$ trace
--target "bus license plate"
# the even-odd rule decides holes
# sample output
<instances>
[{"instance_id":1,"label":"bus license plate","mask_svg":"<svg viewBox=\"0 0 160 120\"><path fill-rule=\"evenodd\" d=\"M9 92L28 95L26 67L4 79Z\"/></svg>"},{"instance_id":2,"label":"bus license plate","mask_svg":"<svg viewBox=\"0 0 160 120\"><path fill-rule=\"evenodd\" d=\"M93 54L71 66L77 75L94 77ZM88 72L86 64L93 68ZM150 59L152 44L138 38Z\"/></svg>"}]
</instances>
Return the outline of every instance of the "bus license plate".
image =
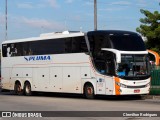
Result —
<instances>
[{"instance_id":1,"label":"bus license plate","mask_svg":"<svg viewBox=\"0 0 160 120\"><path fill-rule=\"evenodd\" d=\"M140 90L138 89L133 91L135 92L133 93L140 93Z\"/></svg>"}]
</instances>

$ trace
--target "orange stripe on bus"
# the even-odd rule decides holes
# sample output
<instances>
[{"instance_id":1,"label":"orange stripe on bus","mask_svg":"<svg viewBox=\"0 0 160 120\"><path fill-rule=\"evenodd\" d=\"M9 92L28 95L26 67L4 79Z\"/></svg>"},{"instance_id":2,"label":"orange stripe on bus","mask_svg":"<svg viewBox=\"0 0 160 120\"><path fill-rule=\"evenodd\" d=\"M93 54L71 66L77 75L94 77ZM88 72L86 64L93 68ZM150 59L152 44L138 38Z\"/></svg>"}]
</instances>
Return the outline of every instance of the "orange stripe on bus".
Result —
<instances>
[{"instance_id":1,"label":"orange stripe on bus","mask_svg":"<svg viewBox=\"0 0 160 120\"><path fill-rule=\"evenodd\" d=\"M115 85L115 93L116 95L120 95L120 86L116 84ZM115 82L120 83L120 79L121 78L115 77Z\"/></svg>"}]
</instances>

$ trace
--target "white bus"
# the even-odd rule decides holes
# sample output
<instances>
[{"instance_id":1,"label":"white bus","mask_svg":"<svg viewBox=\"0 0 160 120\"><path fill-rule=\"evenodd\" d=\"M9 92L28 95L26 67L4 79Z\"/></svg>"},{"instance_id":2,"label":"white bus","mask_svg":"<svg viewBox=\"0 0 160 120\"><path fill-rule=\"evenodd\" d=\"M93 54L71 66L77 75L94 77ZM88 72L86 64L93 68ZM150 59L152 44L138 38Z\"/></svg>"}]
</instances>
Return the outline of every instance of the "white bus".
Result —
<instances>
[{"instance_id":1,"label":"white bus","mask_svg":"<svg viewBox=\"0 0 160 120\"><path fill-rule=\"evenodd\" d=\"M94 98L95 95L140 95L149 93L150 85L150 66L148 58L148 53L146 49L143 41L141 37L136 33L131 32L127 31L105 30L107 31L91 31L86 33L78 32L68 32L44 34L40 35L40 37L23 39L6 41L2 42L2 67L2 89L13 90L18 94L30 95L33 91L46 92L71 93L84 94L86 98Z\"/></svg>"}]
</instances>

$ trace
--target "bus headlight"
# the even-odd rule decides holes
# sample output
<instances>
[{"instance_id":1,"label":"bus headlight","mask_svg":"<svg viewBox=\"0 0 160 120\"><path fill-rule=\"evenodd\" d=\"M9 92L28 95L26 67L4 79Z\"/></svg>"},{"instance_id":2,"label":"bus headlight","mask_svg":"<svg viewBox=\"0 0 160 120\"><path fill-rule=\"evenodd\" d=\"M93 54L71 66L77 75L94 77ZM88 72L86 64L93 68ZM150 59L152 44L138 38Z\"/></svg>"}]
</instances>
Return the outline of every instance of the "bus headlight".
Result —
<instances>
[{"instance_id":1,"label":"bus headlight","mask_svg":"<svg viewBox=\"0 0 160 120\"><path fill-rule=\"evenodd\" d=\"M127 85L121 84L123 83L116 82L116 86L117 85L123 88L127 88Z\"/></svg>"}]
</instances>

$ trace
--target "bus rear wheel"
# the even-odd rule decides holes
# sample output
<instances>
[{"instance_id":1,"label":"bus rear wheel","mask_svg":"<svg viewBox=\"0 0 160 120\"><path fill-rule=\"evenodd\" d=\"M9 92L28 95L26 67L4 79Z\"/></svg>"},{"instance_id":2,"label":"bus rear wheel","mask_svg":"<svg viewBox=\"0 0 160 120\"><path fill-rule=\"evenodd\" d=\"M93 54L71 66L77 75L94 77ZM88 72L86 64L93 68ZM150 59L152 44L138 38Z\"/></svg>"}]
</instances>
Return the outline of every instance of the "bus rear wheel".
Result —
<instances>
[{"instance_id":1,"label":"bus rear wheel","mask_svg":"<svg viewBox=\"0 0 160 120\"><path fill-rule=\"evenodd\" d=\"M90 84L86 84L84 88L84 94L87 99L94 99L95 95L94 94L94 89L92 85Z\"/></svg>"},{"instance_id":2,"label":"bus rear wheel","mask_svg":"<svg viewBox=\"0 0 160 120\"><path fill-rule=\"evenodd\" d=\"M21 85L18 81L16 84L15 82L14 91L16 95L22 95L23 93L23 89L22 91Z\"/></svg>"},{"instance_id":3,"label":"bus rear wheel","mask_svg":"<svg viewBox=\"0 0 160 120\"><path fill-rule=\"evenodd\" d=\"M29 82L26 82L24 85L24 95L28 96L32 95L31 86Z\"/></svg>"}]
</instances>

